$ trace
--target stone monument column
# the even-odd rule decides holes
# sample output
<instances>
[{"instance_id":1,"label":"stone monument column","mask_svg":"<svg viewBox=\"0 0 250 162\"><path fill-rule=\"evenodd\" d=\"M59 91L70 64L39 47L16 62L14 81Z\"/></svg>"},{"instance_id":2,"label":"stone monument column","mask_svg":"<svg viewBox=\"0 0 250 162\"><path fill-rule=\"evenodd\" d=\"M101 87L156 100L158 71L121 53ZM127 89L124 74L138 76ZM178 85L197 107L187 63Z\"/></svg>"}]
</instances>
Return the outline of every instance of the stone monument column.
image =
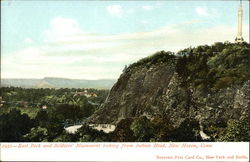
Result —
<instances>
[{"instance_id":1,"label":"stone monument column","mask_svg":"<svg viewBox=\"0 0 250 162\"><path fill-rule=\"evenodd\" d=\"M238 10L238 31L237 29L238 33L237 31L237 36L235 40L236 43L240 43L244 41L243 37L242 36L242 22L243 12L242 5L242 1L240 1L240 6Z\"/></svg>"}]
</instances>

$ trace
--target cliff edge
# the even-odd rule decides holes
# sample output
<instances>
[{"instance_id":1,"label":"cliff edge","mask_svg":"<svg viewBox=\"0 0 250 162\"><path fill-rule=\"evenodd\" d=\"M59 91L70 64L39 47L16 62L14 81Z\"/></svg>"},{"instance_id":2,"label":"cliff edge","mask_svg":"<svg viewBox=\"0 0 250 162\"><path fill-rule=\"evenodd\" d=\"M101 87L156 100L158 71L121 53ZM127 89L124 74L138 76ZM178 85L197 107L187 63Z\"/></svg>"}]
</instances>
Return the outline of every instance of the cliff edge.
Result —
<instances>
[{"instance_id":1,"label":"cliff edge","mask_svg":"<svg viewBox=\"0 0 250 162\"><path fill-rule=\"evenodd\" d=\"M121 119L145 116L149 119L153 119L156 116L161 116L170 119L174 126L179 126L185 119L189 118L194 119L204 124L211 124L222 125L230 119L240 119L248 116L249 104L250 99L249 94L250 85L249 74L250 74L249 67L250 46L248 43L234 44L228 42L222 43L220 42L210 46L207 45L184 49L175 54L170 52L166 52L162 51L141 60L124 69L120 77L116 83L112 88L106 101L89 119L91 123L118 123Z\"/></svg>"}]
</instances>

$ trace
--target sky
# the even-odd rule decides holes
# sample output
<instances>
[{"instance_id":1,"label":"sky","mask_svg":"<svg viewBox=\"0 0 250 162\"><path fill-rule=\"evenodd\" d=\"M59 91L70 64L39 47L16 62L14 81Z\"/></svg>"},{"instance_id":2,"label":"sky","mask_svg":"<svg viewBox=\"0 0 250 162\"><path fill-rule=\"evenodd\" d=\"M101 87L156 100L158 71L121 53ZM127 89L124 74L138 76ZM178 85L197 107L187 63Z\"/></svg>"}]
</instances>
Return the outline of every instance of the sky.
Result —
<instances>
[{"instance_id":1,"label":"sky","mask_svg":"<svg viewBox=\"0 0 250 162\"><path fill-rule=\"evenodd\" d=\"M237 32L237 12L239 5L239 1L138 1L83 1L51 0L45 1L29 0L25 1L15 0L3 0L1 3L1 78L34 78L55 77L77 79L117 79L120 75L124 67L143 58L162 50L176 52L182 49L195 46L227 41L234 42ZM249 43L249 1L243 1L243 38Z\"/></svg>"}]
</instances>

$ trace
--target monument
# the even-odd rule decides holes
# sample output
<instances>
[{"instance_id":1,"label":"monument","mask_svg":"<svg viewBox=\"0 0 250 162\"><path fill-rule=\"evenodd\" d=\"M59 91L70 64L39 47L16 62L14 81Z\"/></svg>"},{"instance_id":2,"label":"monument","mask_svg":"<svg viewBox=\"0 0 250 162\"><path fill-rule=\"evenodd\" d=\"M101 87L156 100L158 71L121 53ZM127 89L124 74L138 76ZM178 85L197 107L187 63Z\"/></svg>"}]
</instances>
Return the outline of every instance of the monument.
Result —
<instances>
[{"instance_id":1,"label":"monument","mask_svg":"<svg viewBox=\"0 0 250 162\"><path fill-rule=\"evenodd\" d=\"M240 0L240 6L238 10L238 28L237 37L235 39L235 43L240 43L244 42L244 40L242 36L242 22L243 12L242 5L242 1Z\"/></svg>"}]
</instances>

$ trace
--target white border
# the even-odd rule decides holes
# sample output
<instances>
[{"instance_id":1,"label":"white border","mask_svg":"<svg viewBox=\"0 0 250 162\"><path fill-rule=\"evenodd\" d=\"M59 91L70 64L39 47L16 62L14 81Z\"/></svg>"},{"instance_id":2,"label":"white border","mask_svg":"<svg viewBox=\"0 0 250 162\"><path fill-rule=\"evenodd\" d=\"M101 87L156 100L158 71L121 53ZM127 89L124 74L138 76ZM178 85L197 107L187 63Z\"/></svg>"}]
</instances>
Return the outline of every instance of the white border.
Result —
<instances>
[{"instance_id":1,"label":"white border","mask_svg":"<svg viewBox=\"0 0 250 162\"><path fill-rule=\"evenodd\" d=\"M229 162L236 161L244 162L249 161L249 142L206 142L202 143L196 142L162 142L156 143L152 142L148 143L109 143L105 142L95 143L53 143L1 143L1 151L0 160L3 161L231 161ZM129 145L134 147L127 148L121 147L125 145ZM156 144L166 147L153 147ZM207 156L213 156L214 158L208 159ZM202 145L211 146L209 147L201 147ZM139 146L150 146L151 147L136 147ZM46 146L50 146L52 147L43 148ZM179 147L170 147L174 145ZM181 147L185 145L190 147ZM31 146L40 146L38 147L33 147ZM76 147L80 145L82 147ZM234 157L232 159L228 157Z\"/></svg>"}]
</instances>

